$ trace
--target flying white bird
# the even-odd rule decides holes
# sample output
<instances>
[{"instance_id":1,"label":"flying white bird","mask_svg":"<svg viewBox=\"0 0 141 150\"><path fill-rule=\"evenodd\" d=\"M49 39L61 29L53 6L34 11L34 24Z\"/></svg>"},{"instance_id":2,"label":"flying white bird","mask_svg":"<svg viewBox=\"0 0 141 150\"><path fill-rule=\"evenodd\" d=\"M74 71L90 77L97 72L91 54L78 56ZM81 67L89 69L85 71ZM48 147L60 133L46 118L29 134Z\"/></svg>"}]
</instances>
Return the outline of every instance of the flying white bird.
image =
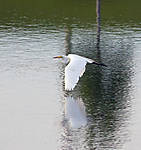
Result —
<instances>
[{"instance_id":1,"label":"flying white bird","mask_svg":"<svg viewBox=\"0 0 141 150\"><path fill-rule=\"evenodd\" d=\"M93 63L97 65L106 66L106 65L101 63L97 63L97 62L91 59L87 58L74 54L70 54L67 56L63 56L65 55L53 57L56 58L61 58L66 62L64 63L68 64L65 68L65 90L69 91L73 90L76 85L78 82L80 77L82 77L82 76L85 71L85 67L87 63Z\"/></svg>"}]
</instances>

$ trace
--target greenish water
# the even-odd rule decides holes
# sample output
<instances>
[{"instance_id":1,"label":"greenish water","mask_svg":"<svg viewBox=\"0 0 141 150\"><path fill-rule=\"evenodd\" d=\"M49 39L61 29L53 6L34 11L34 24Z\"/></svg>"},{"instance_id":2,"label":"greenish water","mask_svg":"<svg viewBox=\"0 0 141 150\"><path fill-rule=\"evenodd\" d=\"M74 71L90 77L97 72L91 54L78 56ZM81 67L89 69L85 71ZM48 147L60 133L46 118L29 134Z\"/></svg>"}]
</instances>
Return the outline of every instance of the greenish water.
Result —
<instances>
[{"instance_id":1,"label":"greenish water","mask_svg":"<svg viewBox=\"0 0 141 150\"><path fill-rule=\"evenodd\" d=\"M140 92L141 86L141 31L141 8L140 10L141 1L137 0L134 2L130 0L119 1L105 0L101 1L101 26L100 39L97 32L96 13L96 2L91 0L72 0L68 1L62 0L41 0L39 1L27 0L0 1L0 118L1 122L0 127L0 149L29 150L43 149L58 150L90 150L94 149L99 150L137 150L140 148L141 128L140 110L141 104L140 100L141 96ZM64 66L62 62L53 60L53 56L59 55L73 53L88 57L107 64L106 68L93 65L88 65L84 75L73 92L68 92L64 91Z\"/></svg>"}]
</instances>

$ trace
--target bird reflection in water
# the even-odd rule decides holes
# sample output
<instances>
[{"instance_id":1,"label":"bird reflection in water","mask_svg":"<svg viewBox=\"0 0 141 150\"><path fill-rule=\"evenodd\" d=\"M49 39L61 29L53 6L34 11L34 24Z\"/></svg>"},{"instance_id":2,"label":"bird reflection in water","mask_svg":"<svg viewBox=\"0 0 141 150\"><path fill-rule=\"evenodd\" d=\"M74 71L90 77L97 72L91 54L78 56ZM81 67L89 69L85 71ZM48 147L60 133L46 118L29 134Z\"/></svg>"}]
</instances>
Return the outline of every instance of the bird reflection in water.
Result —
<instances>
[{"instance_id":1,"label":"bird reflection in water","mask_svg":"<svg viewBox=\"0 0 141 150\"><path fill-rule=\"evenodd\" d=\"M85 106L81 98L73 99L75 98L71 96L67 96L69 97L66 97L65 106L65 118L66 118L68 123L70 127L75 128L79 128L83 127L87 125L87 119L85 110Z\"/></svg>"}]
</instances>

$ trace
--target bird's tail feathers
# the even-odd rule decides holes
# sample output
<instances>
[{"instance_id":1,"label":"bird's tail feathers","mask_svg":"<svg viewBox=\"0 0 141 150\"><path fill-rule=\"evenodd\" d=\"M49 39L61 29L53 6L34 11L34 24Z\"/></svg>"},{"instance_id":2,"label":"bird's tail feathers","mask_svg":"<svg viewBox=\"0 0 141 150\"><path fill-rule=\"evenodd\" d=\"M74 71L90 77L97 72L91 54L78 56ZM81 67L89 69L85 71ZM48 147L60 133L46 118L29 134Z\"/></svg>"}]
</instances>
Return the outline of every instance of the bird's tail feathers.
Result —
<instances>
[{"instance_id":1,"label":"bird's tail feathers","mask_svg":"<svg viewBox=\"0 0 141 150\"><path fill-rule=\"evenodd\" d=\"M100 65L98 66L103 66L107 67L107 65L103 63L99 63L95 61L93 61L93 64Z\"/></svg>"},{"instance_id":2,"label":"bird's tail feathers","mask_svg":"<svg viewBox=\"0 0 141 150\"><path fill-rule=\"evenodd\" d=\"M87 58L88 63L92 63L98 65L107 67L107 65L103 63L99 63L91 59Z\"/></svg>"}]
</instances>

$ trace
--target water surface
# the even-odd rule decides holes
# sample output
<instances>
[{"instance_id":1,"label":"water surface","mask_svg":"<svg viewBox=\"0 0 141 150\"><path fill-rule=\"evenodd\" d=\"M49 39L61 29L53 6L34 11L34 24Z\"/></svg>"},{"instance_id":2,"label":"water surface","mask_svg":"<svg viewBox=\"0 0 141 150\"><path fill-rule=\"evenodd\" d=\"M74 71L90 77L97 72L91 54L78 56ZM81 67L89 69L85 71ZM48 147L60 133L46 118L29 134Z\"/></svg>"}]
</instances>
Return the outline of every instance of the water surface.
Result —
<instances>
[{"instance_id":1,"label":"water surface","mask_svg":"<svg viewBox=\"0 0 141 150\"><path fill-rule=\"evenodd\" d=\"M140 62L141 58L141 32L140 11L139 7L141 2L137 0L134 3L130 0L114 2L109 0L102 2L101 10L102 14L100 40L97 31L97 27L95 10L96 4L92 1L55 1L43 0L39 2L11 0L0 2L0 18L1 16L0 25L0 118L1 122L0 127L0 149L30 150L47 149L54 150L58 149L63 150L78 150L89 150L93 149L100 150L138 150L141 146L140 142L141 132L140 106L141 72ZM73 92L68 92L64 91L64 66L62 62L53 60L53 56L69 53L73 53L88 57L107 64L108 68L92 65L88 65L84 75Z\"/></svg>"}]
</instances>

